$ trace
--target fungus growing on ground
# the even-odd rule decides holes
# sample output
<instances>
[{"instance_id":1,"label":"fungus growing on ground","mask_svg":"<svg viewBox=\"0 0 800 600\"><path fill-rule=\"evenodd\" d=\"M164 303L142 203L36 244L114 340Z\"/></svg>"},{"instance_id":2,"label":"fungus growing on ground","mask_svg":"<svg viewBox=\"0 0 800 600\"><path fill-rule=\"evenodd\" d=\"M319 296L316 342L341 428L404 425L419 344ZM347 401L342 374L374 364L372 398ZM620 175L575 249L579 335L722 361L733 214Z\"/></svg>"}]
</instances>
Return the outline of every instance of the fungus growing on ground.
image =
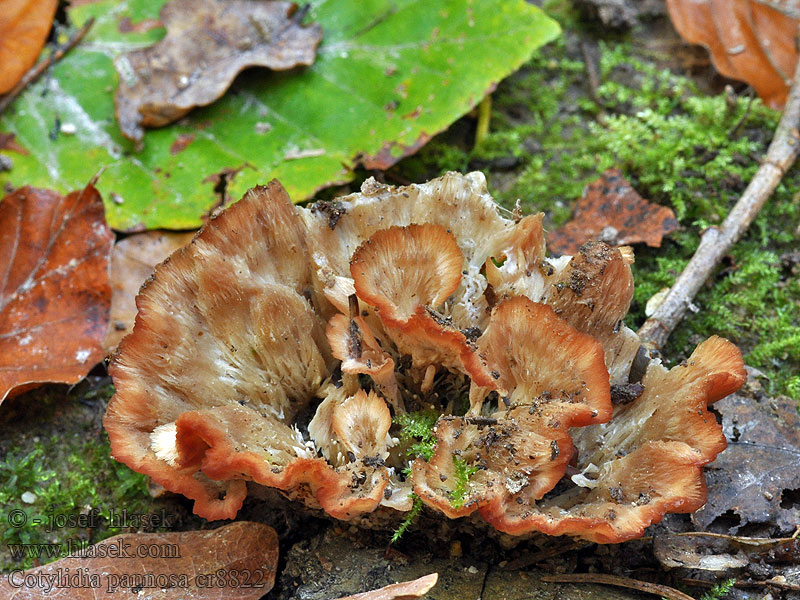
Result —
<instances>
[{"instance_id":1,"label":"fungus growing on ground","mask_svg":"<svg viewBox=\"0 0 800 600\"><path fill-rule=\"evenodd\" d=\"M735 391L746 380L741 355L733 344L715 337L701 344L686 362L669 370L651 361L641 381L631 381L631 368L641 343L623 323L633 293L630 250L590 241L573 257L547 258L540 215L507 220L487 193L483 175L451 173L427 183L397 188L367 180L360 193L337 199L335 220L327 203L295 207L277 181L253 190L205 227L191 243L160 266L137 298L139 312L133 333L121 343L111 369L117 391L104 418L114 457L173 491L194 499L196 513L209 519L234 518L247 493L247 482L273 487L339 519L351 519L379 509L410 511L415 497L451 518L475 513L503 532L566 534L603 543L635 538L666 513L695 511L706 499L702 468L726 446L723 435L707 405ZM432 411L439 417L425 437L436 444L419 452L402 425Z\"/></svg>"}]
</instances>

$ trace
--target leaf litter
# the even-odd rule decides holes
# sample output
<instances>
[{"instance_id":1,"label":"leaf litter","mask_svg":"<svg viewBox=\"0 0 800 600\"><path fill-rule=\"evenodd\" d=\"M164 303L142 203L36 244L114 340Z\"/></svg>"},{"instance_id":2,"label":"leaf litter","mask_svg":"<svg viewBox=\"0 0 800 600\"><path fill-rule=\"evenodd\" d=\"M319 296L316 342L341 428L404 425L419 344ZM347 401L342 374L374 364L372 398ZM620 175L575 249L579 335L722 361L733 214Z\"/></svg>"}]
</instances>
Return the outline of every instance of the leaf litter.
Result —
<instances>
[{"instance_id":1,"label":"leaf litter","mask_svg":"<svg viewBox=\"0 0 800 600\"><path fill-rule=\"evenodd\" d=\"M108 266L114 237L105 220L104 207L99 192L91 185L63 196L53 191L28 187L20 188L0 201L0 256L6 257L0 267L0 402L9 395L15 395L44 382L77 383L103 356L103 340L107 331L111 292Z\"/></svg>"},{"instance_id":2,"label":"leaf litter","mask_svg":"<svg viewBox=\"0 0 800 600\"><path fill-rule=\"evenodd\" d=\"M789 91L789 86L798 58L796 39L800 13L795 2L766 2L762 0L732 0L728 2L716 2L712 0L666 0L670 16L678 33L690 43L703 45L710 53L713 64L723 76L744 81L753 86L764 102L774 108L781 108L785 102Z\"/></svg>"},{"instance_id":3,"label":"leaf litter","mask_svg":"<svg viewBox=\"0 0 800 600\"><path fill-rule=\"evenodd\" d=\"M6 0L3 4L0 13L0 95L9 92L21 80L24 75L35 63L44 45L51 27L59 0Z\"/></svg>"},{"instance_id":4,"label":"leaf litter","mask_svg":"<svg viewBox=\"0 0 800 600\"><path fill-rule=\"evenodd\" d=\"M59 560L23 573L16 572L0 581L0 596L23 600L37 600L45 596L54 600L95 600L100 597L116 600L140 597L152 600L256 600L270 591L274 584L278 555L278 539L275 530L262 523L239 521L216 529L182 532L124 534L115 536L91 546L68 547L70 554Z\"/></svg>"},{"instance_id":5,"label":"leaf litter","mask_svg":"<svg viewBox=\"0 0 800 600\"><path fill-rule=\"evenodd\" d=\"M143 127L162 127L179 119L196 107L210 104L224 94L240 71L248 67L262 66L277 70L286 70L313 63L322 32L320 25L302 26L303 13L291 2L265 2L258 0L210 0L199 5L192 0L172 0L161 9L160 20L167 29L167 36L153 46L128 52L118 57L114 63L121 78L115 100L117 117L123 134L130 139L141 142L144 135Z\"/></svg>"},{"instance_id":6,"label":"leaf litter","mask_svg":"<svg viewBox=\"0 0 800 600\"><path fill-rule=\"evenodd\" d=\"M580 246L589 240L596 239L616 246L640 243L653 247L660 247L662 237L678 229L678 222L671 208L651 203L641 197L633 188L618 169L609 169L585 188L582 198L576 203L572 219L563 226L548 235L548 247L554 252L561 255L577 253Z\"/></svg>"},{"instance_id":7,"label":"leaf litter","mask_svg":"<svg viewBox=\"0 0 800 600\"><path fill-rule=\"evenodd\" d=\"M115 245L112 253L110 267L110 279L112 291L109 328L104 344L107 353L112 352L124 336L131 332L137 312L135 298L140 288L152 274L156 265L169 257L173 252L187 244L194 237L194 232L182 232L150 231L125 237Z\"/></svg>"}]
</instances>

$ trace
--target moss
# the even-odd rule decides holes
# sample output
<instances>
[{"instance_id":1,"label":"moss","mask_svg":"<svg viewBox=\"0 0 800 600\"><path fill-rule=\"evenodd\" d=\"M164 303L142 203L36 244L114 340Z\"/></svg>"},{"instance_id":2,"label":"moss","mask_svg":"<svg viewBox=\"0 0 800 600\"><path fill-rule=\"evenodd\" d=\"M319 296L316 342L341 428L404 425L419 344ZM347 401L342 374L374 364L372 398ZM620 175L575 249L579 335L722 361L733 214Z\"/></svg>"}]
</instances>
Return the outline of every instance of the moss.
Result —
<instances>
[{"instance_id":1,"label":"moss","mask_svg":"<svg viewBox=\"0 0 800 600\"><path fill-rule=\"evenodd\" d=\"M409 461L413 461L418 455L427 461L432 457L436 441L433 430L439 415L432 411L415 412L399 414L393 419L394 424L399 425L398 435L401 443L407 446L406 454Z\"/></svg>"},{"instance_id":2,"label":"moss","mask_svg":"<svg viewBox=\"0 0 800 600\"><path fill-rule=\"evenodd\" d=\"M470 478L479 470L478 467L469 465L461 456L453 455L453 461L455 468L454 478L455 480L455 486L450 495L450 503L453 508L458 509L463 506L466 494L469 487Z\"/></svg>"},{"instance_id":3,"label":"moss","mask_svg":"<svg viewBox=\"0 0 800 600\"><path fill-rule=\"evenodd\" d=\"M113 526L112 515L120 515L124 509L130 515L152 514L162 506L149 495L146 477L113 460L106 434L99 426L98 419L113 391L109 384L98 387L85 383L64 394L61 386L46 387L26 397L26 406L37 405L35 422L26 422L32 418L28 410L18 421L3 426L0 468L0 504L4 509L4 521L14 514L18 520L13 526L3 527L0 536L0 570L32 566L35 554L42 563L59 558L67 549L66 543L80 544L93 543L130 529ZM46 549L32 551L34 556L14 557L14 544L55 544L52 554ZM75 522L81 515L87 515L83 523ZM71 524L60 519L72 519Z\"/></svg>"},{"instance_id":4,"label":"moss","mask_svg":"<svg viewBox=\"0 0 800 600\"><path fill-rule=\"evenodd\" d=\"M645 304L652 295L673 283L697 247L702 229L721 222L755 173L780 116L756 99L702 95L689 79L661 67L626 40L608 40L599 42L599 85L595 99L589 92L582 55L568 37L550 45L524 68L499 86L493 97L493 114L490 131L479 147L466 151L448 146L448 134L434 140L418 157L402 162L394 171L403 176L423 164L426 178L466 165L485 170L493 195L509 209L519 198L525 211L544 211L549 229L568 221L574 201L586 185L609 167L618 167L642 196L673 209L683 228L656 250L637 245L634 271L637 287L628 324L635 328L643 322ZM760 369L770 378L769 392L787 394L800 401L800 292L796 264L787 259L800 233L800 200L791 193L800 187L800 168L792 169L748 232L696 297L697 312L686 317L673 334L663 353L672 361L684 359L701 340L713 334L724 335L742 347L747 363ZM575 20L574 13L566 12L558 18Z\"/></svg>"}]
</instances>

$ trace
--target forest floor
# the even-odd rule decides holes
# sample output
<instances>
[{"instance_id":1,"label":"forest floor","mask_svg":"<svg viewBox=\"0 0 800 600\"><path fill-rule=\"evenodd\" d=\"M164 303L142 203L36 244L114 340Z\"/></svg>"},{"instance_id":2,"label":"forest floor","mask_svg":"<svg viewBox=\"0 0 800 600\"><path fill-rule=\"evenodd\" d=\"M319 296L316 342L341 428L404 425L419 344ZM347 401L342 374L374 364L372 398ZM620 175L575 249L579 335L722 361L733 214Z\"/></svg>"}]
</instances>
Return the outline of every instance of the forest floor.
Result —
<instances>
[{"instance_id":1,"label":"forest floor","mask_svg":"<svg viewBox=\"0 0 800 600\"><path fill-rule=\"evenodd\" d=\"M721 222L756 170L780 115L764 106L744 85L717 77L704 52L681 43L665 15L647 16L630 31L611 31L564 2L545 2L544 9L561 23L565 33L493 92L489 133L475 144L476 115L463 117L416 154L385 172L360 172L356 183L322 192L322 199L356 190L369 175L393 184L424 181L448 171L483 170L494 198L510 209L518 198L525 213L543 211L548 229L565 224L584 187L608 168L617 167L643 197L673 209L681 226L657 248L636 247L636 294L627 325L635 329L643 322L646 301L673 281L696 248L703 228ZM550 572L597 571L667 583L698 597L708 588L689 580L720 581L720 573L664 569L654 550L658 533L693 529L688 516L672 516L649 530L643 540L615 546L573 545L570 540L530 539L513 548L471 523L431 527L426 514L395 547L387 547L391 532L361 529L300 511L281 497L247 500L240 518L269 522L281 534L282 555L276 587L267 598L332 598L439 570L443 579L430 598L622 598L642 596L605 587L540 583L537 568ZM5 402L0 413L1 503L6 509L73 514L92 509L135 513L167 511L173 529L194 529L214 526L191 514L190 501L150 489L146 478L111 460L101 417L114 388L101 366L79 386L47 386ZM686 358L698 342L713 334L725 335L740 347L751 370L750 394L791 411L800 400L800 167L790 171L758 219L695 299L697 309L681 323L662 352L669 366ZM65 528L52 533L32 525L3 529L0 572L20 566L7 552L8 543L62 541L66 535L97 541L120 531L110 527L90 532ZM733 590L730 597L787 597L794 592L762 585L749 591ZM783 528L763 525L740 534L775 536L788 534ZM737 529L723 516L708 529L725 534ZM785 508L800 515L800 498L786 494ZM40 499L31 507L21 497L32 490Z\"/></svg>"}]
</instances>

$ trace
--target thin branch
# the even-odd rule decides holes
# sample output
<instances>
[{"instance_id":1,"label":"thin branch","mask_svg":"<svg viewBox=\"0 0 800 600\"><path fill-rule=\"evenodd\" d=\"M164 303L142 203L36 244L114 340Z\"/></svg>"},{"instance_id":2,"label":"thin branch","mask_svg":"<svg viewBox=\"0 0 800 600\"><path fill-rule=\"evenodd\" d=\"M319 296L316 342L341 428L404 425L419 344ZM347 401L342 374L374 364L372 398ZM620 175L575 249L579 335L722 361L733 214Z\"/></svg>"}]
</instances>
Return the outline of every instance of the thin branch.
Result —
<instances>
[{"instance_id":1,"label":"thin branch","mask_svg":"<svg viewBox=\"0 0 800 600\"><path fill-rule=\"evenodd\" d=\"M542 576L540 580L544 582L563 583L593 583L604 584L636 590L660 596L669 600L696 600L690 596L671 587L628 578L604 574L566 574L564 575Z\"/></svg>"},{"instance_id":2,"label":"thin branch","mask_svg":"<svg viewBox=\"0 0 800 600\"><path fill-rule=\"evenodd\" d=\"M637 332L646 346L657 349L662 347L673 330L682 319L696 294L722 259L748 228L797 157L800 138L800 68L796 68L788 100L772 141L765 157L747 188L720 227L710 227L703 232L699 247L670 290L663 302Z\"/></svg>"},{"instance_id":3,"label":"thin branch","mask_svg":"<svg viewBox=\"0 0 800 600\"><path fill-rule=\"evenodd\" d=\"M13 89L0 99L0 114L2 114L13 102L20 93L29 85L33 83L51 66L63 58L67 52L76 46L86 35L94 23L95 19L91 17L65 44L59 47L45 59L33 66L22 78Z\"/></svg>"}]
</instances>

